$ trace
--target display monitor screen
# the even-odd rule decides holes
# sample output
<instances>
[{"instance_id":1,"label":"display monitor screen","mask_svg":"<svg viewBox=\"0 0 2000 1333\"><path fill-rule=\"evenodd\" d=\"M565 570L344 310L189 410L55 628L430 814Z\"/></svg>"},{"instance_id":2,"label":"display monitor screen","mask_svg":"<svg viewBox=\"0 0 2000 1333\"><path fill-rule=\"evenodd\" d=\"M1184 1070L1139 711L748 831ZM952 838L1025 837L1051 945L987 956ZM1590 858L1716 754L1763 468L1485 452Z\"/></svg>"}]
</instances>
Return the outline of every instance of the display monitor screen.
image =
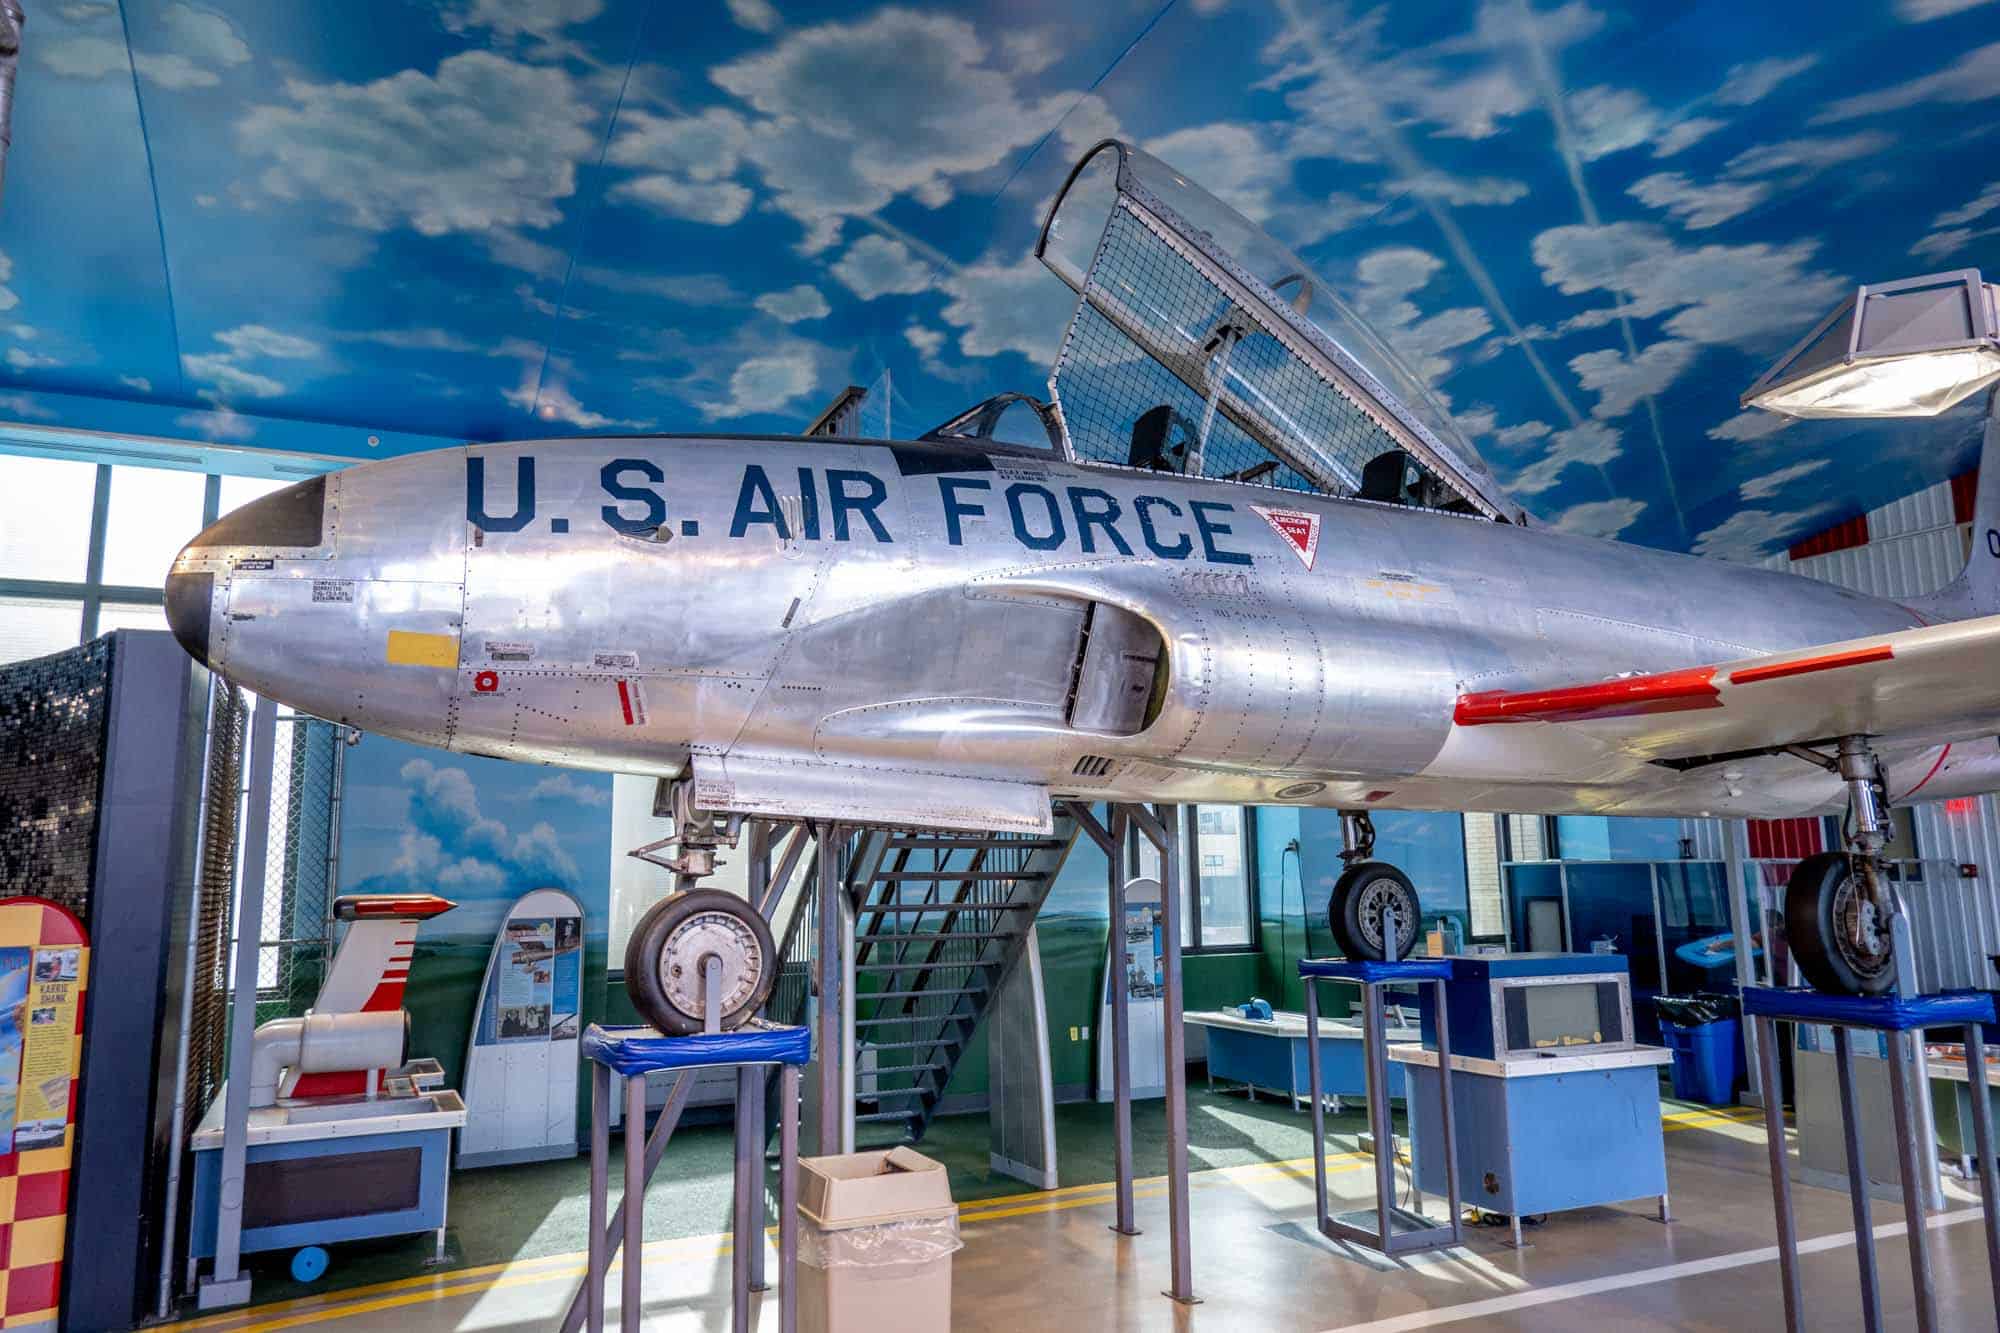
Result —
<instances>
[{"instance_id":1,"label":"display monitor screen","mask_svg":"<svg viewBox=\"0 0 2000 1333\"><path fill-rule=\"evenodd\" d=\"M1623 1044L1625 1035L1617 983L1607 981L1580 981L1506 987L1505 996L1506 1037L1508 1053L1551 1052L1575 1047Z\"/></svg>"}]
</instances>

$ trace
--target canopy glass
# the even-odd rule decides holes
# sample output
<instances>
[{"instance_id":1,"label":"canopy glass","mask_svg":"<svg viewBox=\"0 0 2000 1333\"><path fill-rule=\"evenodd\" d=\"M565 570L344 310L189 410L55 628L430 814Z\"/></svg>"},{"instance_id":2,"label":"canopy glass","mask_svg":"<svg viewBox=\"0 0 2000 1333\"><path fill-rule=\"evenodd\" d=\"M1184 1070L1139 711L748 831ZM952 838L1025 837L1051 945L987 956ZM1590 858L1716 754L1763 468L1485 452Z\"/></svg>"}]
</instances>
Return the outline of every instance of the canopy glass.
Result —
<instances>
[{"instance_id":1,"label":"canopy glass","mask_svg":"<svg viewBox=\"0 0 2000 1333\"><path fill-rule=\"evenodd\" d=\"M1518 515L1452 418L1387 346L1293 252L1170 166L1115 140L1085 154L1051 210L1036 252L1081 298L1050 383L1072 451L1083 458L1518 519Z\"/></svg>"}]
</instances>

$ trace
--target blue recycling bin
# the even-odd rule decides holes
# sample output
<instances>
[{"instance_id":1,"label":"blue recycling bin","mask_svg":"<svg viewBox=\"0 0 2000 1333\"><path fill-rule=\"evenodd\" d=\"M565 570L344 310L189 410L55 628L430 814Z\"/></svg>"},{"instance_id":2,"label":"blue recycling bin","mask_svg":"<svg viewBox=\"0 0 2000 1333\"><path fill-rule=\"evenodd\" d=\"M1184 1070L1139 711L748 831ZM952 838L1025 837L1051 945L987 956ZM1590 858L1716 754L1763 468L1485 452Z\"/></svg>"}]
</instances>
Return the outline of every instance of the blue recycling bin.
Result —
<instances>
[{"instance_id":1,"label":"blue recycling bin","mask_svg":"<svg viewBox=\"0 0 2000 1333\"><path fill-rule=\"evenodd\" d=\"M1746 1075L1739 1019L1721 1018L1698 1026L1687 1026L1663 1021L1660 1026L1664 1043L1672 1053L1672 1084L1675 1098L1712 1105L1733 1105L1736 1088Z\"/></svg>"}]
</instances>

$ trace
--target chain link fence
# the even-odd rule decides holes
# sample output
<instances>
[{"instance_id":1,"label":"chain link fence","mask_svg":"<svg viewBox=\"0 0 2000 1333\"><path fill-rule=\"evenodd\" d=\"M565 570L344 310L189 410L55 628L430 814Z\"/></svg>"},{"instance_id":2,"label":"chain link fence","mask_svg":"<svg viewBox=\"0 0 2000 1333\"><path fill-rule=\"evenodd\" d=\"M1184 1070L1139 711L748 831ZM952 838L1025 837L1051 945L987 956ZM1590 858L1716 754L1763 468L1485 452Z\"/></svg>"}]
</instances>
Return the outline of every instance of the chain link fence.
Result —
<instances>
[{"instance_id":1,"label":"chain link fence","mask_svg":"<svg viewBox=\"0 0 2000 1333\"><path fill-rule=\"evenodd\" d=\"M190 1124L198 1122L225 1078L230 928L246 740L248 702L242 691L218 680L212 696L209 743L202 809L197 894L194 912L185 1097Z\"/></svg>"},{"instance_id":2,"label":"chain link fence","mask_svg":"<svg viewBox=\"0 0 2000 1333\"><path fill-rule=\"evenodd\" d=\"M302 1014L315 1001L331 954L331 906L336 890L338 788L343 744L338 727L318 719L294 714L278 718L269 798L270 826L257 981L259 1021Z\"/></svg>"},{"instance_id":3,"label":"chain link fence","mask_svg":"<svg viewBox=\"0 0 2000 1333\"><path fill-rule=\"evenodd\" d=\"M253 700L235 687L220 687L214 700L202 821L200 879L195 913L187 1095L192 1118L198 1121L226 1077L227 1015L234 958L242 825L254 802L264 802L269 824L256 988L257 1022L301 1014L315 1002L332 951L332 901L336 892L339 794L344 737L334 724L296 714L277 718L269 791L248 791L248 724Z\"/></svg>"}]
</instances>

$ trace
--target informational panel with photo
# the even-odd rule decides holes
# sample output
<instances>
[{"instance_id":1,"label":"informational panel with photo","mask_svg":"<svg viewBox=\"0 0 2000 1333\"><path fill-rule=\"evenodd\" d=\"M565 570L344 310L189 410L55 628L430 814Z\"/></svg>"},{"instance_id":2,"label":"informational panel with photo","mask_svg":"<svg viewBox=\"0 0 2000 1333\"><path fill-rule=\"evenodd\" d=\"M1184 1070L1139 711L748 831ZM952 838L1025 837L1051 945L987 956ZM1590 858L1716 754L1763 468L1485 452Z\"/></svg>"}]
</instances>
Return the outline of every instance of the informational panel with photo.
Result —
<instances>
[{"instance_id":1,"label":"informational panel with photo","mask_svg":"<svg viewBox=\"0 0 2000 1333\"><path fill-rule=\"evenodd\" d=\"M558 889L539 889L522 896L508 912L494 938L471 1033L464 1088L469 1117L460 1137L458 1166L466 1167L571 1156L576 1149L576 1107L583 965L583 910L574 898Z\"/></svg>"}]
</instances>

